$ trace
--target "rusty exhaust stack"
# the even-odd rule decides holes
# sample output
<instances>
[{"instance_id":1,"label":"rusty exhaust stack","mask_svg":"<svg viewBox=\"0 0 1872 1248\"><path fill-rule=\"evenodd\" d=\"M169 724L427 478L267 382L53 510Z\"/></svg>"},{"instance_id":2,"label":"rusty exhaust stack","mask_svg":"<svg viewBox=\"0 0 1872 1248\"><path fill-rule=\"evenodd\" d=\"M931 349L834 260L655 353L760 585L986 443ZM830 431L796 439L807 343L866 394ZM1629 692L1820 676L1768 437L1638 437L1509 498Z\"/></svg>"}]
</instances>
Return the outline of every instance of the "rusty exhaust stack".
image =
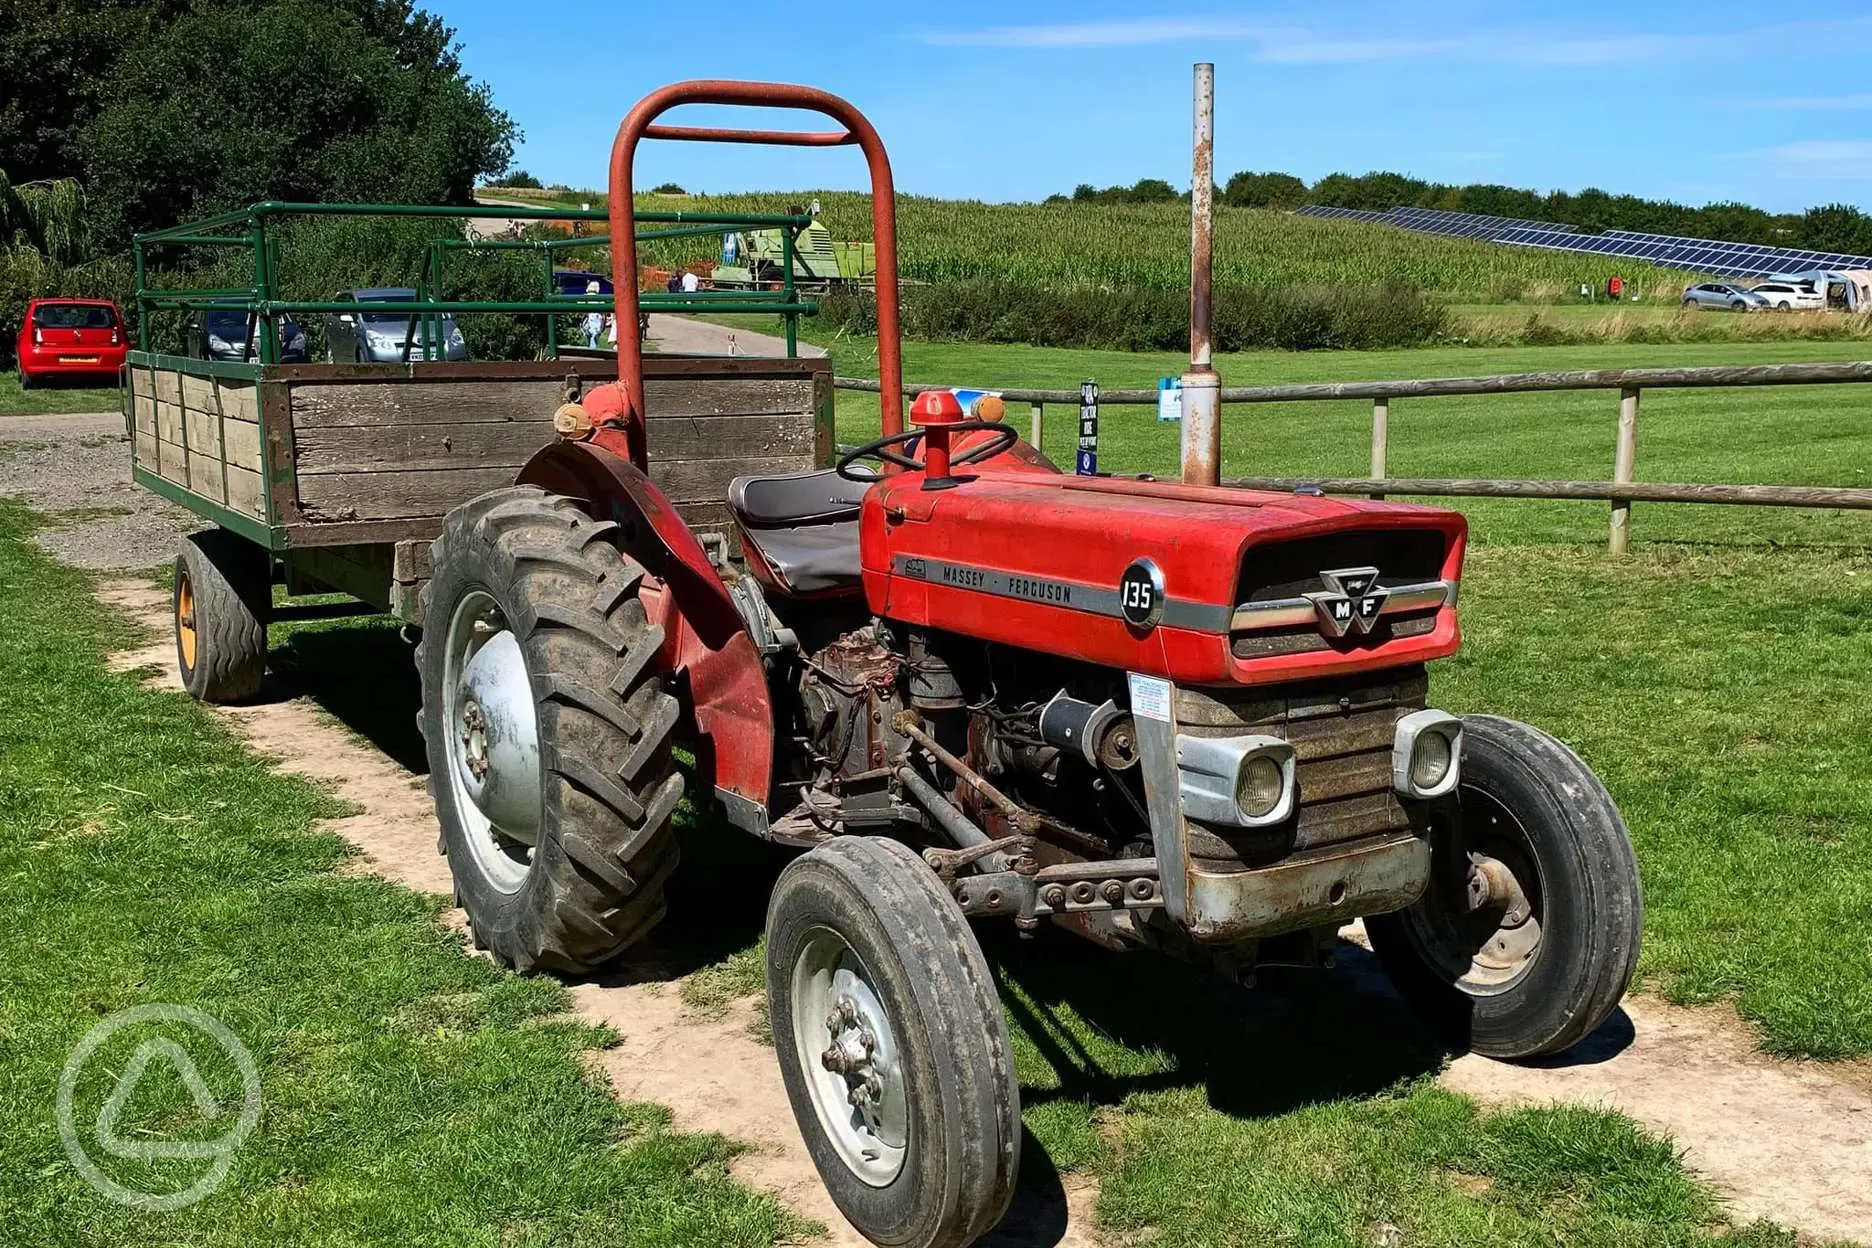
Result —
<instances>
[{"instance_id":1,"label":"rusty exhaust stack","mask_svg":"<svg viewBox=\"0 0 1872 1248\"><path fill-rule=\"evenodd\" d=\"M1191 238L1190 370L1182 377L1181 471L1184 484L1218 486L1221 454L1220 379L1212 366L1213 176L1213 134L1214 64L1200 62L1194 66L1194 112Z\"/></svg>"}]
</instances>

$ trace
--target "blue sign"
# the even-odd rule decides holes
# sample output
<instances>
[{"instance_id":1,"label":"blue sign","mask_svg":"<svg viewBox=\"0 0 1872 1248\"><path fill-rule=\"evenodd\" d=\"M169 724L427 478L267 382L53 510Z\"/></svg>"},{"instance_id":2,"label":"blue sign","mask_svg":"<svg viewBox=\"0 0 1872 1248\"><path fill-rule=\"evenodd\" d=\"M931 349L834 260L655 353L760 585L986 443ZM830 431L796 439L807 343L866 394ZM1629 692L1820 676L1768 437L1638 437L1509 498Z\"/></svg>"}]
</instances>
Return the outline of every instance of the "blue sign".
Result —
<instances>
[{"instance_id":1,"label":"blue sign","mask_svg":"<svg viewBox=\"0 0 1872 1248\"><path fill-rule=\"evenodd\" d=\"M1087 476L1097 475L1098 425L1098 399L1099 389L1096 381L1085 381L1080 388L1080 423L1077 454L1075 460L1075 474Z\"/></svg>"}]
</instances>

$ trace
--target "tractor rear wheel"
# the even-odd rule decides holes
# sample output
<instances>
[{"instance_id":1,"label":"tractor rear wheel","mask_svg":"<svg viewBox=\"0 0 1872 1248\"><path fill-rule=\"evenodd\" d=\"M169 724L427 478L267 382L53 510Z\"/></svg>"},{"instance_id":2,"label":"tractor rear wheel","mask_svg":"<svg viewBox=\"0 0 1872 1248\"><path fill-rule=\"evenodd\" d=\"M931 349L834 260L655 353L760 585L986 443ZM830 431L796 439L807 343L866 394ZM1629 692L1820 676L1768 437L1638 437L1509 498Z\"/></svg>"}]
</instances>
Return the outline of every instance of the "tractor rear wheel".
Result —
<instances>
[{"instance_id":1,"label":"tractor rear wheel","mask_svg":"<svg viewBox=\"0 0 1872 1248\"><path fill-rule=\"evenodd\" d=\"M664 631L648 624L637 591L644 571L614 544L617 525L591 518L574 500L514 486L484 495L452 511L433 547L433 574L422 592L424 634L416 653L424 691L421 717L444 850L476 943L519 971L586 972L610 960L652 927L664 914L663 886L678 858L671 819L684 788L669 749L680 706L653 665Z\"/></svg>"},{"instance_id":2,"label":"tractor rear wheel","mask_svg":"<svg viewBox=\"0 0 1872 1248\"><path fill-rule=\"evenodd\" d=\"M1616 1008L1630 982L1638 958L1642 920L1641 886L1629 836L1612 799L1590 769L1560 741L1525 724L1491 716L1465 716L1459 791L1434 819L1432 879L1422 898L1404 911L1365 920L1373 950L1402 996L1455 1043L1487 1056L1519 1060L1563 1051L1592 1033Z\"/></svg>"},{"instance_id":3,"label":"tractor rear wheel","mask_svg":"<svg viewBox=\"0 0 1872 1248\"><path fill-rule=\"evenodd\" d=\"M872 1242L897 1248L930 1248L971 1243L1002 1219L1017 1178L1021 1132L1019 1094L1003 1012L983 955L957 905L914 851L893 840L848 835L826 843L790 863L774 887L767 919L766 974L773 1033L788 1098L816 1169L841 1212Z\"/></svg>"},{"instance_id":4,"label":"tractor rear wheel","mask_svg":"<svg viewBox=\"0 0 1872 1248\"><path fill-rule=\"evenodd\" d=\"M258 545L225 529L209 529L186 536L179 545L172 586L172 609L179 675L186 691L201 702L224 703L250 698L260 691L267 665L266 624L269 613L272 578L268 552Z\"/></svg>"}]
</instances>

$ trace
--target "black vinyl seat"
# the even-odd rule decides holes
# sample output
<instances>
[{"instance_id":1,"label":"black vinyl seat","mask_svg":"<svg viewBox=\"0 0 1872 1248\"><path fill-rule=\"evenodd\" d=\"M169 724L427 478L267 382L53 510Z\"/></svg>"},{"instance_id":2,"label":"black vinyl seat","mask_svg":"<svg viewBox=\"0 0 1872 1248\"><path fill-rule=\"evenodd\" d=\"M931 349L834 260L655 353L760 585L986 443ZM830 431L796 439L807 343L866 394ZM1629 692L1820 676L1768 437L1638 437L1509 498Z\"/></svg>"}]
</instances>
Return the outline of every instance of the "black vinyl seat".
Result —
<instances>
[{"instance_id":1,"label":"black vinyl seat","mask_svg":"<svg viewBox=\"0 0 1872 1248\"><path fill-rule=\"evenodd\" d=\"M830 470L768 476L740 476L730 482L728 502L747 540L792 592L803 594L854 587L859 583L859 507L870 483L849 480Z\"/></svg>"}]
</instances>

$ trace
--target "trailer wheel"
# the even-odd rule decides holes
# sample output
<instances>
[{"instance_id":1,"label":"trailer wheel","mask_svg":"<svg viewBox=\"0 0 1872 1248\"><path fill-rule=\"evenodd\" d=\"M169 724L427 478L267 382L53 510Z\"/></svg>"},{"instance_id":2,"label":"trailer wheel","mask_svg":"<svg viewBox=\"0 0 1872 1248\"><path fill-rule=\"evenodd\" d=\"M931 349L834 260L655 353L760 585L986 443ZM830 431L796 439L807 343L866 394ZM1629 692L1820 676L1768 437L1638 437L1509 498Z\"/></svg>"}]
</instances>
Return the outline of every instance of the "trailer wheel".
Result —
<instances>
[{"instance_id":1,"label":"trailer wheel","mask_svg":"<svg viewBox=\"0 0 1872 1248\"><path fill-rule=\"evenodd\" d=\"M1401 995L1455 1042L1489 1057L1519 1059L1560 1052L1591 1034L1615 1009L1632 979L1641 943L1642 890L1628 833L1611 798L1592 771L1560 741L1526 724L1491 716L1465 717L1460 789L1437 817L1431 882L1422 898L1407 910L1365 921L1374 951Z\"/></svg>"},{"instance_id":2,"label":"trailer wheel","mask_svg":"<svg viewBox=\"0 0 1872 1248\"><path fill-rule=\"evenodd\" d=\"M663 631L647 624L636 590L644 571L612 544L617 525L591 518L573 500L515 486L484 495L451 511L433 547L433 574L421 593L425 631L416 653L423 686L422 721L445 854L476 943L519 971L585 972L613 958L663 917L663 884L678 860L670 819L683 791L669 748L679 706L651 665Z\"/></svg>"},{"instance_id":3,"label":"trailer wheel","mask_svg":"<svg viewBox=\"0 0 1872 1248\"><path fill-rule=\"evenodd\" d=\"M789 864L774 888L767 919L766 973L773 1031L787 1094L816 1169L841 1212L872 1242L897 1248L968 1244L991 1228L1006 1212L1016 1181L1021 1127L1018 1089L1002 1009L982 953L958 908L915 853L893 840L848 836L827 843Z\"/></svg>"},{"instance_id":4,"label":"trailer wheel","mask_svg":"<svg viewBox=\"0 0 1872 1248\"><path fill-rule=\"evenodd\" d=\"M271 592L270 555L258 545L226 530L212 529L188 535L180 542L172 586L172 609L179 675L187 693L208 703L234 702L251 697L260 691L267 661L266 628Z\"/></svg>"}]
</instances>

